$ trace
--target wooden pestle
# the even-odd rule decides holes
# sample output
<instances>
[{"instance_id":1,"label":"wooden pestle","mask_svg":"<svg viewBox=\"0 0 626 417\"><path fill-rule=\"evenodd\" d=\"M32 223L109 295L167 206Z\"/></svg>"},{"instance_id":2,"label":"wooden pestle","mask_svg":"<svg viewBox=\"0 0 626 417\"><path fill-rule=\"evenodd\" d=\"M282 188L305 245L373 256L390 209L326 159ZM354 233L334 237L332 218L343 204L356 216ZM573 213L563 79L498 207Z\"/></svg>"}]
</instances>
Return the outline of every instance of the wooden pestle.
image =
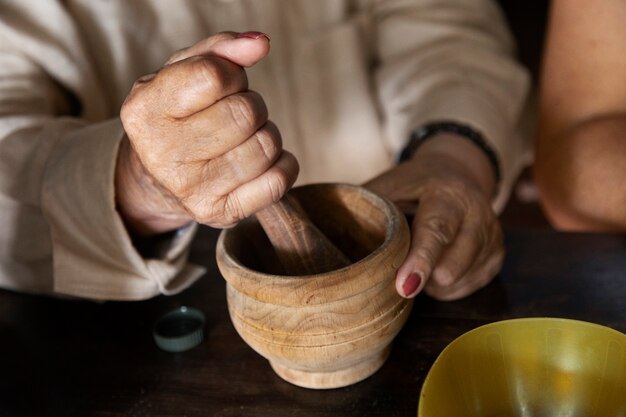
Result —
<instances>
[{"instance_id":1,"label":"wooden pestle","mask_svg":"<svg viewBox=\"0 0 626 417\"><path fill-rule=\"evenodd\" d=\"M263 228L274 248L277 256L287 275L307 275L327 272L345 267L351 263L347 256L340 251L311 221L302 207L296 199L289 195L285 195L280 201L256 213L257 219Z\"/></svg>"}]
</instances>

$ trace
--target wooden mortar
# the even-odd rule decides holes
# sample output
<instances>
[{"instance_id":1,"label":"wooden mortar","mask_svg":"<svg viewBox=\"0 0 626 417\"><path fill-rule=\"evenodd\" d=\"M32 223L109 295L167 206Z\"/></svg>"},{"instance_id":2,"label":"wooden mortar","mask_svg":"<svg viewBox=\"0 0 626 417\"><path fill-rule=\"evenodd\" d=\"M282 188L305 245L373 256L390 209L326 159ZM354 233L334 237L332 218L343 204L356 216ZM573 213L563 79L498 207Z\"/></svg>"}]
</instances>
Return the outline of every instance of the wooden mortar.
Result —
<instances>
[{"instance_id":1,"label":"wooden mortar","mask_svg":"<svg viewBox=\"0 0 626 417\"><path fill-rule=\"evenodd\" d=\"M399 296L394 285L395 275L408 250L410 237L408 225L404 217L391 202L361 187L341 184L315 184L292 189L288 194L299 202L317 228L352 261L348 266L325 273L306 275L285 275L272 246L256 218L247 219L234 228L222 231L217 244L217 264L227 283L227 298L230 317L240 336L254 349L268 360L276 373L284 379L298 386L320 389L346 386L367 378L381 367L388 356L392 340L401 329L409 314L412 302Z\"/></svg>"},{"instance_id":2,"label":"wooden mortar","mask_svg":"<svg viewBox=\"0 0 626 417\"><path fill-rule=\"evenodd\" d=\"M282 272L287 275L307 275L327 272L348 266L351 262L319 229L311 220L299 202L291 194L286 194L280 201L256 213L256 217L270 241L279 262L282 267Z\"/></svg>"}]
</instances>

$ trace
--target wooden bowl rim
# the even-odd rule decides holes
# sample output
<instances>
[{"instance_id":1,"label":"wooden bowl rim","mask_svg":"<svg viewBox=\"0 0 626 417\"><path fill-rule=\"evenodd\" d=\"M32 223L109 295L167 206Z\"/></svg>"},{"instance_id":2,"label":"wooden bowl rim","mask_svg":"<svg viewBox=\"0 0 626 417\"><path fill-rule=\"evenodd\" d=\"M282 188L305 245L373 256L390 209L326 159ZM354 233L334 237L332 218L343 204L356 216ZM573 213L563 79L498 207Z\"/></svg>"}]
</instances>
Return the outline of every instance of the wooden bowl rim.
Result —
<instances>
[{"instance_id":1,"label":"wooden bowl rim","mask_svg":"<svg viewBox=\"0 0 626 417\"><path fill-rule=\"evenodd\" d=\"M395 245L404 246L402 260L408 250L410 236L408 224L404 216L396 206L388 199L362 186L342 183L315 183L297 187L300 191L310 187L331 186L335 188L357 191L367 196L369 202L376 202L376 206L383 210L388 224L383 242L373 251L362 259L346 267L325 273L301 276L277 275L254 270L236 261L236 259L224 250L224 242L236 227L232 229L224 229L219 236L216 249L218 266L222 268L228 268L239 271L237 280L221 272L226 281L237 290L260 301L273 302L279 297L281 305L288 305L292 306L324 304L356 296L360 293L372 287L381 285L383 281L370 279L369 285L361 287L360 291L345 294L341 291L331 291L330 288L339 288L346 285L347 277L345 273L350 269L352 270L348 277L368 282L367 265L375 262L379 258L385 258L387 251ZM302 297L289 293L285 294L285 288L299 289L293 292L305 292L308 287L320 288L323 280L325 291L313 290L311 297L302 302ZM267 280L273 280L275 284L272 289L268 290ZM393 263L393 268L397 269L401 265ZM263 286L263 291L258 290Z\"/></svg>"}]
</instances>

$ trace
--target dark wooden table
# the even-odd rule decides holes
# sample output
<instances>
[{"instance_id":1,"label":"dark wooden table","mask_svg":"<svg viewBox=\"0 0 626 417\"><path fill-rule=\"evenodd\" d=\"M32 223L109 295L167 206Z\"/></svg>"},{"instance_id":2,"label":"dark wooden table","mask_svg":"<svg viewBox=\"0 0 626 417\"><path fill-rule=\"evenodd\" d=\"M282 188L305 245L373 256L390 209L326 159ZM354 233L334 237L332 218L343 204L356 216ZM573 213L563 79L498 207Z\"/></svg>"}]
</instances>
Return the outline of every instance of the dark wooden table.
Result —
<instances>
[{"instance_id":1,"label":"dark wooden table","mask_svg":"<svg viewBox=\"0 0 626 417\"><path fill-rule=\"evenodd\" d=\"M444 303L420 296L405 327L396 340L390 358L379 372L365 381L343 389L316 391L296 387L276 377L267 362L241 340L230 323L225 303L224 283L215 265L214 248L217 232L203 227L193 247L192 259L207 266L209 273L183 294L134 303L112 302L102 304L29 296L0 290L0 416L189 416L415 416L420 388L433 361L447 344L466 331L489 322L516 317L551 316L589 320L626 332L626 235L563 234L546 229L507 230L508 255L502 272L492 284L463 301ZM151 338L152 325L161 314L179 305L193 306L203 311L207 318L206 339L201 345L185 353L172 354L159 350Z\"/></svg>"}]
</instances>

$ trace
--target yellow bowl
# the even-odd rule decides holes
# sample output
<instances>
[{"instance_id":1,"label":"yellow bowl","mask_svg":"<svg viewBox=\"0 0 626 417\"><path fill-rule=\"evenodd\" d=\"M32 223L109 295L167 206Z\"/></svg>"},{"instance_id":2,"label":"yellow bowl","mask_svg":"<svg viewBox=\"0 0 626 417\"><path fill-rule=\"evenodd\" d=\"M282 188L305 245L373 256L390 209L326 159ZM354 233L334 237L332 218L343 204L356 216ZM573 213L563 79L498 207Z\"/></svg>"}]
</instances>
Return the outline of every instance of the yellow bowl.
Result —
<instances>
[{"instance_id":1,"label":"yellow bowl","mask_svg":"<svg viewBox=\"0 0 626 417\"><path fill-rule=\"evenodd\" d=\"M524 417L528 416L607 417L626 417L626 335L610 328L582 321L553 318L526 318L496 322L475 329L459 337L446 347L434 363L423 384L418 410L418 417Z\"/></svg>"}]
</instances>

